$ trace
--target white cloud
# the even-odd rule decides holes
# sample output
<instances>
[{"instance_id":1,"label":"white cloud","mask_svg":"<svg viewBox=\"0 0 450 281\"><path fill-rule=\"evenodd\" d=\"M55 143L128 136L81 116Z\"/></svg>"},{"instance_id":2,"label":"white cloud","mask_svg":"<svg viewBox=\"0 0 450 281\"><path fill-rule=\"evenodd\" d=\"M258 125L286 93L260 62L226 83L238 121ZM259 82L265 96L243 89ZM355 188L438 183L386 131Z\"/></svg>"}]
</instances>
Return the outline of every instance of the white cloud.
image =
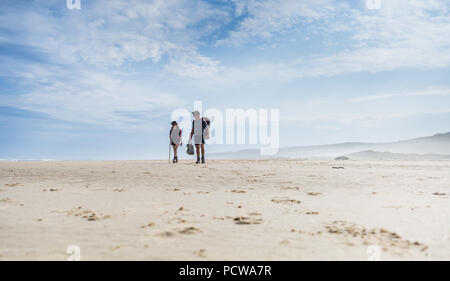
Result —
<instances>
[{"instance_id":1,"label":"white cloud","mask_svg":"<svg viewBox=\"0 0 450 281\"><path fill-rule=\"evenodd\" d=\"M245 1L237 0L232 0L235 4L235 12L237 17L242 16L245 12L246 16L239 24L237 30L232 31L229 37L218 41L217 45L225 45L238 46L249 42L256 39L262 39L269 40L281 32L287 31L293 29L297 30L303 23L308 23L329 17L332 17L337 8L343 5L333 0L306 0L302 1L294 0L266 0L262 1L254 0Z\"/></svg>"},{"instance_id":2,"label":"white cloud","mask_svg":"<svg viewBox=\"0 0 450 281\"><path fill-rule=\"evenodd\" d=\"M52 3L40 2L18 8L6 10L0 14L0 24L7 27L13 32L21 35L9 38L16 44L28 45L46 52L51 58L60 63L87 63L94 66L101 67L120 66L126 62L138 62L149 60L158 63L163 55L171 55L171 52L176 52L179 48L196 50L198 37L205 36L205 31L194 28L195 24L212 19L221 19L226 21L226 13L218 9L214 9L205 1L160 0L150 1L100 0L83 3L83 10L68 10L64 9L55 13L47 8ZM210 32L214 32L213 25L209 25Z\"/></svg>"},{"instance_id":3,"label":"white cloud","mask_svg":"<svg viewBox=\"0 0 450 281\"><path fill-rule=\"evenodd\" d=\"M103 40L101 42L97 41L91 41L87 40L83 45L84 47L74 51L74 56L78 55L83 61L87 61L93 65L108 66L121 66L125 61L139 62L147 60L151 60L154 62L158 62L161 58L162 55L166 50L164 43L148 39L147 37L135 34L122 33L109 36L111 34L104 33L100 33Z\"/></svg>"},{"instance_id":4,"label":"white cloud","mask_svg":"<svg viewBox=\"0 0 450 281\"><path fill-rule=\"evenodd\" d=\"M347 98L336 99L332 98L322 98L312 99L305 101L306 105L310 107L321 106L328 104L332 104L335 106L339 106L343 104L353 103L370 102L380 100L395 98L400 98L423 97L439 97L450 96L450 88L434 88L430 89L411 91L407 91L367 95L364 93L359 93L359 95L355 97Z\"/></svg>"},{"instance_id":5,"label":"white cloud","mask_svg":"<svg viewBox=\"0 0 450 281\"><path fill-rule=\"evenodd\" d=\"M46 69L45 77L40 73L40 79L34 81L38 86L27 92L11 99L3 98L0 102L2 104L45 114L55 119L73 122L91 124L121 129L154 128L153 120L160 118L161 114L183 105L182 100L171 94L156 90L148 83L144 81L130 81L126 79L126 75L117 74L104 74L97 71L73 70L70 73L56 69ZM40 66L33 70L39 72Z\"/></svg>"},{"instance_id":6,"label":"white cloud","mask_svg":"<svg viewBox=\"0 0 450 281\"><path fill-rule=\"evenodd\" d=\"M436 109L424 111L407 112L403 112L371 114L332 114L310 115L286 115L281 117L282 121L289 122L306 122L325 121L329 121L337 123L347 124L354 123L364 123L375 122L392 119L405 118L424 115L445 114L450 113L450 108L443 108L439 109Z\"/></svg>"},{"instance_id":7,"label":"white cloud","mask_svg":"<svg viewBox=\"0 0 450 281\"><path fill-rule=\"evenodd\" d=\"M222 11L214 9L205 1L158 0L152 1L98 0L100 1L83 1L82 10L66 10L60 1L39 1L7 7L0 12L0 25L9 29L11 35L2 39L6 43L25 47L30 51L39 54L41 62L31 61L24 62L0 55L0 75L18 81L23 87L16 96L1 96L0 104L47 114L53 118L66 121L86 123L123 129L138 128L154 128L153 120L157 119L174 108L184 105L182 99L171 93L160 89L154 82L157 78L146 76L133 68L126 71L119 67L134 63L146 61L179 76L194 77L205 77L217 71L220 63L197 52L198 38L206 33L193 27L197 23L211 18L222 19L227 15ZM209 32L214 32L214 27L209 25Z\"/></svg>"},{"instance_id":8,"label":"white cloud","mask_svg":"<svg viewBox=\"0 0 450 281\"><path fill-rule=\"evenodd\" d=\"M194 78L206 78L210 77L215 74L220 70L220 62L199 54L195 50L189 49L177 48L177 51L172 53L170 59L170 63L165 66L165 68L169 73L173 73L183 77Z\"/></svg>"},{"instance_id":9,"label":"white cloud","mask_svg":"<svg viewBox=\"0 0 450 281\"><path fill-rule=\"evenodd\" d=\"M344 101L346 102L362 102L378 100L391 98L402 97L408 97L431 96L450 96L450 89L433 89L429 90L405 92L392 93L375 95L368 95L351 98Z\"/></svg>"},{"instance_id":10,"label":"white cloud","mask_svg":"<svg viewBox=\"0 0 450 281\"><path fill-rule=\"evenodd\" d=\"M347 125L369 127L376 125L386 124L388 120L431 115L438 115L450 113L450 108L446 108L440 97L450 96L450 88L435 88L416 91L409 91L367 95L361 94L355 97L345 98L331 98L313 99L305 101L306 107L299 109L300 114L290 113L286 114L282 119L286 122L315 122L322 124L321 127L340 125ZM396 102L388 101L385 105L393 105L385 109L372 104L376 101L393 99L396 98L406 99ZM414 101L410 101L414 97L426 97L429 103L420 102ZM392 108L397 109L392 112ZM431 100L432 96L436 99ZM440 108L435 105L441 105Z\"/></svg>"},{"instance_id":11,"label":"white cloud","mask_svg":"<svg viewBox=\"0 0 450 281\"><path fill-rule=\"evenodd\" d=\"M363 5L353 7L339 1L283 1L271 0L269 1L251 1L244 7L239 7L240 14L245 8L249 16L241 22L237 30L232 32L228 38L221 40L219 44L239 45L263 39L272 43L278 41L276 36L290 29L299 30L320 31L319 35L325 39L324 44L331 42L331 46L336 45L340 48L331 48L326 52L300 54L290 60L246 66L238 70L231 68L224 68L224 72L219 78L227 77L231 80L246 82L254 80L278 80L282 81L310 77L332 76L364 72L381 72L405 68L416 69L432 69L450 66L450 2L443 0L422 1L416 0L395 0L383 1L381 10L369 10Z\"/></svg>"},{"instance_id":12,"label":"white cloud","mask_svg":"<svg viewBox=\"0 0 450 281\"><path fill-rule=\"evenodd\" d=\"M361 72L376 72L408 67L424 69L450 66L450 30L449 3L443 0L422 1L396 0L384 1L380 11L367 10L362 0L360 6L351 6L346 2L335 0L309 0L305 1L289 0L240 1L234 0L236 17L245 15L228 37L218 40L216 44L234 46L249 43L256 40L267 41L275 45L280 34L321 32L307 36L323 37L325 41L344 47L342 51L332 50L325 53L300 54L290 60L272 63L262 62L236 69L220 65L218 60L201 54L197 49L203 38L213 34L229 23L232 16L227 8L212 6L206 1L161 0L149 1L102 0L87 3L82 11L62 11L63 17L54 16L45 6L45 1L18 13L15 9L0 16L0 25L5 26L18 22L12 29L24 35L14 39L44 50L59 62L75 63L80 62L102 67L119 66L127 62L139 62L148 60L159 63L166 54L170 59L166 68L170 73L182 76L211 79L211 74L217 73L217 79L226 81L273 80L287 80L307 77L330 76ZM350 36L346 42L334 42L330 35ZM202 22L203 28L195 28ZM186 53L180 55L180 49Z\"/></svg>"},{"instance_id":13,"label":"white cloud","mask_svg":"<svg viewBox=\"0 0 450 281\"><path fill-rule=\"evenodd\" d=\"M334 75L343 73L369 71L374 72L390 70L400 68L418 68L424 69L449 66L450 62L450 56L448 51L450 47L450 21L448 10L450 6L448 2L435 0L429 1L392 0L382 2L382 9L376 12L354 10L350 19L354 22L353 33L354 48L347 51L324 57L318 60L315 72L319 75L326 73Z\"/></svg>"},{"instance_id":14,"label":"white cloud","mask_svg":"<svg viewBox=\"0 0 450 281\"><path fill-rule=\"evenodd\" d=\"M235 11L214 6L207 1L159 0L152 1L98 0L84 3L81 11L47 9L48 3L57 4L61 1L37 1L21 9L5 7L0 13L0 26L9 28L14 36L0 36L0 42L27 46L45 55L46 64L11 62L12 58L2 58L1 75L9 77L15 76L25 81L31 89L11 100L7 104L42 112L63 120L117 124L139 123L147 118L146 113L181 102L175 95L157 89L143 79L137 81L127 80L119 68L137 62L147 62L161 72L177 82L195 78L202 87L231 88L254 82L261 88L273 81L283 83L299 78L329 76L363 72L378 72L403 68L430 69L450 66L450 29L449 2L442 0L419 1L395 0L384 1L381 11L366 10L363 5L352 7L345 2L336 0L293 0L235 1ZM320 44L318 38L337 45L338 49L330 47L325 50L309 50L286 59L270 58L270 63L262 59L251 64L243 63L241 67L232 67L201 51L205 45L214 53L213 44L221 45L235 53L238 60L240 53L232 47L249 43L264 42L277 43L277 37L291 34L312 37L311 44ZM230 23L234 11L234 17L244 17L230 35L215 42L212 35ZM415 93L395 93L384 95L357 98L352 102L410 95ZM349 120L371 118L366 116L330 116L344 122ZM430 96L444 93L429 92ZM314 116L325 120L329 117Z\"/></svg>"}]
</instances>

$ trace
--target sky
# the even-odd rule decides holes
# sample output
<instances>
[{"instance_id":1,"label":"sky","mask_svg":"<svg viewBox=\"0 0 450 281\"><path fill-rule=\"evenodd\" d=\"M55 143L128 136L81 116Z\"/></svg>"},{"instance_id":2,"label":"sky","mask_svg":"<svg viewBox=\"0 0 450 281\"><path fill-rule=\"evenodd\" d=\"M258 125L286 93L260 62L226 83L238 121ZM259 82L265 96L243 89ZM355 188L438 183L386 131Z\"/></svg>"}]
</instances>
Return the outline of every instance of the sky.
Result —
<instances>
[{"instance_id":1,"label":"sky","mask_svg":"<svg viewBox=\"0 0 450 281\"><path fill-rule=\"evenodd\" d=\"M80 0L81 9L67 9L66 0L2 0L0 6L0 159L53 159L57 160L130 159L167 159L171 113L178 108L192 110L194 101L202 101L204 109L280 109L280 146L317 145L344 142L387 142L436 134L450 131L450 1L443 0L369 0L380 3L379 7L364 0L169 0L140 1L136 0ZM207 146L207 152L232 151L252 147L244 145L215 145Z\"/></svg>"}]
</instances>

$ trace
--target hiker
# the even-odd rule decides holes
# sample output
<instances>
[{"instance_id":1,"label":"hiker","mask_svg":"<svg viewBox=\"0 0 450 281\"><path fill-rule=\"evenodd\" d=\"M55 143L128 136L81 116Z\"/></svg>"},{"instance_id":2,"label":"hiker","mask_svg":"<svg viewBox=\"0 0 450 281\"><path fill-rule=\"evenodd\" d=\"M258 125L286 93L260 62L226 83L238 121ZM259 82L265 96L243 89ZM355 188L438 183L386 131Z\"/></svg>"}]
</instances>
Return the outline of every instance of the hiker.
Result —
<instances>
[{"instance_id":1,"label":"hiker","mask_svg":"<svg viewBox=\"0 0 450 281\"><path fill-rule=\"evenodd\" d=\"M196 112L193 112L194 119L192 123L192 128L190 136L190 141L192 141L192 138L196 148L197 161L196 164L200 164L200 148L201 150L201 163L205 164L205 130L206 130L208 126L207 121L203 118L200 117L200 112L198 111L194 111Z\"/></svg>"},{"instance_id":2,"label":"hiker","mask_svg":"<svg viewBox=\"0 0 450 281\"><path fill-rule=\"evenodd\" d=\"M179 146L182 145L182 131L178 126L177 122L175 121L174 121L171 123L172 127L170 130L169 136L174 153L173 163L178 163L178 159L177 152Z\"/></svg>"}]
</instances>

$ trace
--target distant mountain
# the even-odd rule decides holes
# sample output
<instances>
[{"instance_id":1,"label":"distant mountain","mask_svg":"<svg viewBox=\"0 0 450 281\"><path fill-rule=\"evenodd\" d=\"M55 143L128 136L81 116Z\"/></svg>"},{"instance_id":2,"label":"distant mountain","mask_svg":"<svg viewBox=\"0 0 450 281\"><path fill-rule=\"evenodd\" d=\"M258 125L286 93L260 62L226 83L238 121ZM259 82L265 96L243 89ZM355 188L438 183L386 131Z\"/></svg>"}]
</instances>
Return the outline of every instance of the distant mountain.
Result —
<instances>
[{"instance_id":1,"label":"distant mountain","mask_svg":"<svg viewBox=\"0 0 450 281\"><path fill-rule=\"evenodd\" d=\"M418 161L431 160L450 160L450 155L430 154L418 154L402 153L380 152L369 150L370 151L365 151L344 155L348 158L352 160L398 160Z\"/></svg>"},{"instance_id":2,"label":"distant mountain","mask_svg":"<svg viewBox=\"0 0 450 281\"><path fill-rule=\"evenodd\" d=\"M319 157L336 157L349 154L369 151L394 153L428 155L432 154L437 155L450 155L450 132L443 134L437 134L433 136L388 143L360 143L356 142L315 146L307 146L280 148L279 153L270 158L296 158ZM221 159L252 159L267 158L260 155L260 149L252 149L234 152L210 154L210 158Z\"/></svg>"}]
</instances>

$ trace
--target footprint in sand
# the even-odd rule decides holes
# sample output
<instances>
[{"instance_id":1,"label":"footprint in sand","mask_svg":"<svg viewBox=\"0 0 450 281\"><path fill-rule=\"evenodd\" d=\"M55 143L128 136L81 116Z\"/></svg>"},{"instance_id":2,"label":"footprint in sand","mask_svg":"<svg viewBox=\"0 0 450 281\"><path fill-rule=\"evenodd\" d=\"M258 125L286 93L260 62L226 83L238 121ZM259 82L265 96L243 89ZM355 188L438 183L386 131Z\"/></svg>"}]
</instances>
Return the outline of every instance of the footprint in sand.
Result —
<instances>
[{"instance_id":1,"label":"footprint in sand","mask_svg":"<svg viewBox=\"0 0 450 281\"><path fill-rule=\"evenodd\" d=\"M242 190L232 189L234 190L231 190L228 192L233 193L246 193L246 191Z\"/></svg>"},{"instance_id":2,"label":"footprint in sand","mask_svg":"<svg viewBox=\"0 0 450 281\"><path fill-rule=\"evenodd\" d=\"M205 258L207 257L206 252L206 250L205 249L201 249L198 251L197 251L193 253L199 257L204 258Z\"/></svg>"},{"instance_id":3,"label":"footprint in sand","mask_svg":"<svg viewBox=\"0 0 450 281\"><path fill-rule=\"evenodd\" d=\"M313 211L311 212L307 212L304 214L311 215L319 215L319 212Z\"/></svg>"},{"instance_id":4,"label":"footprint in sand","mask_svg":"<svg viewBox=\"0 0 450 281\"><path fill-rule=\"evenodd\" d=\"M171 224L179 224L186 223L188 222L184 219L180 218L173 218L169 220L168 223Z\"/></svg>"},{"instance_id":5,"label":"footprint in sand","mask_svg":"<svg viewBox=\"0 0 450 281\"><path fill-rule=\"evenodd\" d=\"M179 234L188 235L195 234L201 232L201 230L197 228L190 226L192 227L187 227L183 229L178 231Z\"/></svg>"},{"instance_id":6,"label":"footprint in sand","mask_svg":"<svg viewBox=\"0 0 450 281\"><path fill-rule=\"evenodd\" d=\"M290 241L289 243L289 240L285 239L286 240L282 240L280 243L280 245L289 245Z\"/></svg>"},{"instance_id":7,"label":"footprint in sand","mask_svg":"<svg viewBox=\"0 0 450 281\"><path fill-rule=\"evenodd\" d=\"M285 181L281 183L285 185L291 185L295 183L292 181Z\"/></svg>"},{"instance_id":8,"label":"footprint in sand","mask_svg":"<svg viewBox=\"0 0 450 281\"><path fill-rule=\"evenodd\" d=\"M175 235L175 233L168 231L163 232L156 235L158 236L167 238L170 237L174 237Z\"/></svg>"},{"instance_id":9,"label":"footprint in sand","mask_svg":"<svg viewBox=\"0 0 450 281\"><path fill-rule=\"evenodd\" d=\"M155 225L155 223L151 223L153 222L146 224L147 225L142 225L141 228L148 228L156 226Z\"/></svg>"},{"instance_id":10,"label":"footprint in sand","mask_svg":"<svg viewBox=\"0 0 450 281\"><path fill-rule=\"evenodd\" d=\"M296 191L300 190L300 188L296 186L283 186L279 188L282 190L296 190Z\"/></svg>"},{"instance_id":11,"label":"footprint in sand","mask_svg":"<svg viewBox=\"0 0 450 281\"><path fill-rule=\"evenodd\" d=\"M83 218L87 219L89 221L94 221L106 219L110 218L111 217L107 215L103 216L103 215L98 216L94 213L92 212L91 214L87 216L83 216Z\"/></svg>"},{"instance_id":12,"label":"footprint in sand","mask_svg":"<svg viewBox=\"0 0 450 281\"><path fill-rule=\"evenodd\" d=\"M5 184L5 186L10 187L15 187L21 184L19 183L13 183L9 184Z\"/></svg>"},{"instance_id":13,"label":"footprint in sand","mask_svg":"<svg viewBox=\"0 0 450 281\"><path fill-rule=\"evenodd\" d=\"M45 188L41 190L45 192L48 191L55 192L60 190L56 188L51 188L47 189Z\"/></svg>"},{"instance_id":14,"label":"footprint in sand","mask_svg":"<svg viewBox=\"0 0 450 281\"><path fill-rule=\"evenodd\" d=\"M230 216L220 217L213 216L213 219L217 220L221 220L224 221L226 219L232 219L234 218Z\"/></svg>"},{"instance_id":15,"label":"footprint in sand","mask_svg":"<svg viewBox=\"0 0 450 281\"><path fill-rule=\"evenodd\" d=\"M234 224L243 225L260 224L264 221L263 220L262 218L253 218L245 217L239 216L241 217L236 217L232 220L236 223Z\"/></svg>"},{"instance_id":16,"label":"footprint in sand","mask_svg":"<svg viewBox=\"0 0 450 281\"><path fill-rule=\"evenodd\" d=\"M80 217L87 220L88 221L94 221L106 219L110 218L112 216L107 215L97 214L94 212L90 210L85 210L80 206L78 207L65 212L67 215L72 216Z\"/></svg>"},{"instance_id":17,"label":"footprint in sand","mask_svg":"<svg viewBox=\"0 0 450 281\"><path fill-rule=\"evenodd\" d=\"M5 203L10 203L13 201L9 198L7 196L6 198L2 198L1 197L0 202Z\"/></svg>"},{"instance_id":18,"label":"footprint in sand","mask_svg":"<svg viewBox=\"0 0 450 281\"><path fill-rule=\"evenodd\" d=\"M361 226L343 221L335 221L330 225L325 226L325 228L329 234L337 235L351 239L353 244L355 239L359 240L364 245L380 245L386 251L390 250L399 253L400 250L416 249L424 253L428 248L427 246L419 242L412 242L402 238L397 233L386 230L382 228L367 229Z\"/></svg>"},{"instance_id":19,"label":"footprint in sand","mask_svg":"<svg viewBox=\"0 0 450 281\"><path fill-rule=\"evenodd\" d=\"M275 198L271 200L273 202L279 204L283 204L290 205L299 204L302 202L300 201L295 199L291 199L284 197L280 198Z\"/></svg>"},{"instance_id":20,"label":"footprint in sand","mask_svg":"<svg viewBox=\"0 0 450 281\"><path fill-rule=\"evenodd\" d=\"M245 180L249 183L263 183L263 180L255 179L247 179Z\"/></svg>"},{"instance_id":21,"label":"footprint in sand","mask_svg":"<svg viewBox=\"0 0 450 281\"><path fill-rule=\"evenodd\" d=\"M127 190L123 188L117 188L112 191L114 192L124 192Z\"/></svg>"},{"instance_id":22,"label":"footprint in sand","mask_svg":"<svg viewBox=\"0 0 450 281\"><path fill-rule=\"evenodd\" d=\"M12 201L11 199L7 197L8 198L2 198L0 199L0 203L6 203L4 204L0 204L0 210L4 210L8 209L10 203L11 205Z\"/></svg>"},{"instance_id":23,"label":"footprint in sand","mask_svg":"<svg viewBox=\"0 0 450 281\"><path fill-rule=\"evenodd\" d=\"M312 196L318 196L322 194L323 193L317 192L308 192L307 195Z\"/></svg>"}]
</instances>

